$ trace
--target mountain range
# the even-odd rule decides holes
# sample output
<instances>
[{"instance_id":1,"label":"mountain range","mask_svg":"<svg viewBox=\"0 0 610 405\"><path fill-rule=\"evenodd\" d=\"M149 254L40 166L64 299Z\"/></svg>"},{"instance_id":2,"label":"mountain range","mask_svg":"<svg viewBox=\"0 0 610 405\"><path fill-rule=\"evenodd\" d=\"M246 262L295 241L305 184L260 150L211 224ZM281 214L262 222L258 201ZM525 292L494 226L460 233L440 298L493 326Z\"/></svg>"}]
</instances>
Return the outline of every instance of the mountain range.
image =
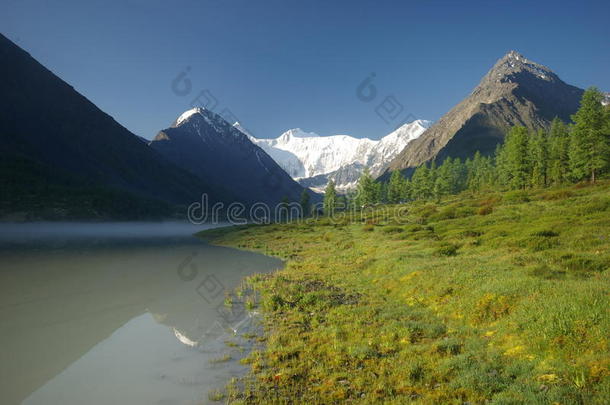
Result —
<instances>
[{"instance_id":1,"label":"mountain range","mask_svg":"<svg viewBox=\"0 0 610 405\"><path fill-rule=\"evenodd\" d=\"M293 180L262 150L236 129L211 111L191 110L181 116L171 127L160 132L153 142L146 141L125 128L7 38L0 35L0 73L5 79L0 82L0 184L2 194L0 200L0 218L17 220L26 219L92 218L99 219L134 219L176 215L191 203L201 201L203 193L207 195L209 204L221 202L226 206L232 202L251 204L257 201L275 204L285 197L298 201L303 188Z\"/></svg>"},{"instance_id":2,"label":"mountain range","mask_svg":"<svg viewBox=\"0 0 610 405\"><path fill-rule=\"evenodd\" d=\"M0 178L0 219L114 218L138 219L153 216L167 217L184 211L186 206L207 194L209 202L239 202L250 205L260 202L275 204L284 199L298 201L304 189L322 190L331 178L340 192L352 190L365 167L374 175L384 177L392 170L409 171L420 164L434 160L439 162L447 157L470 157L477 151L490 155L512 125L521 125L533 130L547 128L554 117L567 121L578 108L583 90L565 83L548 68L527 59L513 50L499 60L467 97L436 122L416 120L377 140L342 135L322 136L294 128L273 139L255 138L238 123L231 124L212 111L201 108L188 109L150 142L133 134L4 36L0 35L0 73L6 79L0 82ZM311 191L314 202L320 197Z\"/></svg>"},{"instance_id":3,"label":"mountain range","mask_svg":"<svg viewBox=\"0 0 610 405\"><path fill-rule=\"evenodd\" d=\"M368 167L374 177L381 174L387 165L407 144L416 139L431 125L430 121L416 120L401 127L378 140L366 138L357 138L347 135L320 136L312 132L306 132L298 128L292 129L273 139L256 138L249 134L238 122L233 125L247 134L252 142L258 145L270 155L285 171L302 185L321 192L331 178L339 191L346 191L354 188L364 168Z\"/></svg>"}]
</instances>

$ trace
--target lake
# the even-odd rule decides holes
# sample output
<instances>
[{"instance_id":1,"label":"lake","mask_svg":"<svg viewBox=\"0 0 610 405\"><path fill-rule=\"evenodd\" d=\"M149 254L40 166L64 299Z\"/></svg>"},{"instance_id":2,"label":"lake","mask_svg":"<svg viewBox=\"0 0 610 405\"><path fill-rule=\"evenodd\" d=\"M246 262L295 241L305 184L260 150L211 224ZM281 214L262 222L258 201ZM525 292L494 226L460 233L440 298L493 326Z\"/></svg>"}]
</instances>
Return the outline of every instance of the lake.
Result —
<instances>
[{"instance_id":1,"label":"lake","mask_svg":"<svg viewBox=\"0 0 610 405\"><path fill-rule=\"evenodd\" d=\"M247 369L238 363L252 345L242 334L256 327L256 316L238 305L230 308L224 305L225 292L234 289L246 275L282 268L281 261L263 255L208 245L191 234L207 227L180 223L147 223L85 224L84 223L0 224L0 404L11 404L191 404L208 403L209 390L222 389L231 377L243 375Z\"/></svg>"}]
</instances>

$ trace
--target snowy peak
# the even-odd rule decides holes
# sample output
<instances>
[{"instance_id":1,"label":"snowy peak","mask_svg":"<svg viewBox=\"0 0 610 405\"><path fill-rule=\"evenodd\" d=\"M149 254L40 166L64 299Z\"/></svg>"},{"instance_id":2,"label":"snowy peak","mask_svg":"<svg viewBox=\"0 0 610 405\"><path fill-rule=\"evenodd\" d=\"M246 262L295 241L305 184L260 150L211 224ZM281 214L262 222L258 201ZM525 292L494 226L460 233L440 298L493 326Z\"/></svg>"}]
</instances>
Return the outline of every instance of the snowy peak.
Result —
<instances>
[{"instance_id":1,"label":"snowy peak","mask_svg":"<svg viewBox=\"0 0 610 405\"><path fill-rule=\"evenodd\" d=\"M417 120L404 125L379 140L374 140L367 138L357 138L347 135L321 136L313 132L306 132L299 128L295 128L285 132L276 139L260 139L249 136L251 140L266 151L288 174L302 184L316 188L323 188L329 178L333 178L339 189L347 189L352 188L364 167L369 167L373 175L381 174L387 163L392 159L411 141L419 136L432 124L428 121L422 120ZM316 179L317 183L312 183L310 179ZM341 178L336 177L341 173Z\"/></svg>"},{"instance_id":2,"label":"snowy peak","mask_svg":"<svg viewBox=\"0 0 610 405\"><path fill-rule=\"evenodd\" d=\"M205 183L223 190L227 190L227 194L233 195L235 201L251 204L259 202L274 204L278 202L285 196L294 201L298 201L303 190L278 164L259 147L252 143L245 130L239 123L231 124L218 114L202 108L193 108L181 114L171 127L161 130L151 143L152 147L170 161L201 178Z\"/></svg>"},{"instance_id":3,"label":"snowy peak","mask_svg":"<svg viewBox=\"0 0 610 405\"><path fill-rule=\"evenodd\" d=\"M197 115L205 116L205 114L207 110L204 108L200 107L196 107L186 111L179 116L175 121L172 126L175 127L179 126L190 119L192 116Z\"/></svg>"}]
</instances>

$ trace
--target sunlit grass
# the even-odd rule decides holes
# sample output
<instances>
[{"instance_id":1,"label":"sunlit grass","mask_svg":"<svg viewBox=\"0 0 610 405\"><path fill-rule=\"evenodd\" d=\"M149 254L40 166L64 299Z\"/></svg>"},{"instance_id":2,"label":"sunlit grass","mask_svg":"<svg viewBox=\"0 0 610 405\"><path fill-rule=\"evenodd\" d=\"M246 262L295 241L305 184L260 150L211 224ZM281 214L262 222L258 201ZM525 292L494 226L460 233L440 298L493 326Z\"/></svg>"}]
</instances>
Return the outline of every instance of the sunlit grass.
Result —
<instances>
[{"instance_id":1,"label":"sunlit grass","mask_svg":"<svg viewBox=\"0 0 610 405\"><path fill-rule=\"evenodd\" d=\"M609 296L610 238L610 185L606 183L592 187L454 196L444 202L412 204L401 217L385 212L370 212L365 219L332 221L325 218L306 222L214 230L205 235L216 243L260 251L289 260L284 270L269 275L252 277L249 282L260 295L260 304L265 315L266 347L249 355L252 373L241 390L231 393L230 400L248 403L341 403L347 400L365 403L524 403L557 404L605 403L610 396L610 300Z\"/></svg>"}]
</instances>

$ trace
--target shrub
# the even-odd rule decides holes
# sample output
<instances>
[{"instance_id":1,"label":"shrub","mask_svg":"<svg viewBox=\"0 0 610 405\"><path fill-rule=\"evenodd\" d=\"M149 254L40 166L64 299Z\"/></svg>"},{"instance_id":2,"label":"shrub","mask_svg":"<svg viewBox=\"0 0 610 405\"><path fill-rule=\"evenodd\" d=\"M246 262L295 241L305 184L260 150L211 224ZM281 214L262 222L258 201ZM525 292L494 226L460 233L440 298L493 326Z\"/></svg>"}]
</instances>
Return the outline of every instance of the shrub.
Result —
<instances>
[{"instance_id":1,"label":"shrub","mask_svg":"<svg viewBox=\"0 0 610 405\"><path fill-rule=\"evenodd\" d=\"M526 248L534 252L536 252L554 248L559 246L559 240L555 238L550 237L538 236L531 236L531 237L523 239L518 243L518 247Z\"/></svg>"},{"instance_id":2,"label":"shrub","mask_svg":"<svg viewBox=\"0 0 610 405\"><path fill-rule=\"evenodd\" d=\"M364 225L362 229L366 232L370 232L374 231L374 225L370 224L365 224L367 225Z\"/></svg>"},{"instance_id":3,"label":"shrub","mask_svg":"<svg viewBox=\"0 0 610 405\"><path fill-rule=\"evenodd\" d=\"M491 196L489 197L484 199L478 202L478 204L480 207L485 206L493 206L497 204L497 203L501 201L501 197L495 196Z\"/></svg>"},{"instance_id":4,"label":"shrub","mask_svg":"<svg viewBox=\"0 0 610 405\"><path fill-rule=\"evenodd\" d=\"M471 230L467 230L460 233L460 236L465 237L479 237L483 235L483 232L479 231Z\"/></svg>"},{"instance_id":5,"label":"shrub","mask_svg":"<svg viewBox=\"0 0 610 405\"><path fill-rule=\"evenodd\" d=\"M505 193L503 199L505 202L512 203L518 203L529 202L530 200L529 196L527 192L520 190L516 190L518 191L513 191Z\"/></svg>"},{"instance_id":6,"label":"shrub","mask_svg":"<svg viewBox=\"0 0 610 405\"><path fill-rule=\"evenodd\" d=\"M590 202L581 206L579 210L579 213L584 215L593 214L606 211L610 209L610 199L595 199Z\"/></svg>"},{"instance_id":7,"label":"shrub","mask_svg":"<svg viewBox=\"0 0 610 405\"><path fill-rule=\"evenodd\" d=\"M391 234L394 233L400 233L404 231L405 230L401 227L395 226L388 226L390 227L385 227L381 229L383 233Z\"/></svg>"},{"instance_id":8,"label":"shrub","mask_svg":"<svg viewBox=\"0 0 610 405\"><path fill-rule=\"evenodd\" d=\"M435 252L437 256L453 256L457 255L457 251L460 247L456 245L451 243L443 243L437 248Z\"/></svg>"},{"instance_id":9,"label":"shrub","mask_svg":"<svg viewBox=\"0 0 610 405\"><path fill-rule=\"evenodd\" d=\"M426 222L430 217L438 212L435 204L427 204L415 211L416 219L415 217L415 222L419 223L420 224L425 224Z\"/></svg>"},{"instance_id":10,"label":"shrub","mask_svg":"<svg viewBox=\"0 0 610 405\"><path fill-rule=\"evenodd\" d=\"M566 199L571 197L574 195L571 191L567 190L561 190L557 191L553 191L547 192L541 195L541 199L549 201L556 200Z\"/></svg>"},{"instance_id":11,"label":"shrub","mask_svg":"<svg viewBox=\"0 0 610 405\"><path fill-rule=\"evenodd\" d=\"M610 258L606 257L589 257L582 255L567 254L560 257L560 264L573 275L586 277L587 276L594 272L602 272L610 268Z\"/></svg>"},{"instance_id":12,"label":"shrub","mask_svg":"<svg viewBox=\"0 0 610 405\"><path fill-rule=\"evenodd\" d=\"M478 215L488 215L492 213L493 211L493 207L489 205L485 206L483 206L478 209L477 212Z\"/></svg>"},{"instance_id":13,"label":"shrub","mask_svg":"<svg viewBox=\"0 0 610 405\"><path fill-rule=\"evenodd\" d=\"M533 233L532 232L532 236L541 237L555 237L559 236L559 233L556 232L551 230L541 230Z\"/></svg>"},{"instance_id":14,"label":"shrub","mask_svg":"<svg viewBox=\"0 0 610 405\"><path fill-rule=\"evenodd\" d=\"M553 279L561 279L565 277L565 271L551 269L548 265L540 265L531 270L529 274L532 276L548 280Z\"/></svg>"},{"instance_id":15,"label":"shrub","mask_svg":"<svg viewBox=\"0 0 610 405\"><path fill-rule=\"evenodd\" d=\"M453 219L457 217L456 211L456 207L450 206L442 209L437 213L429 216L430 220L437 221L445 220L449 219Z\"/></svg>"},{"instance_id":16,"label":"shrub","mask_svg":"<svg viewBox=\"0 0 610 405\"><path fill-rule=\"evenodd\" d=\"M438 354L445 355L459 355L462 349L462 344L455 339L450 339L446 338L436 345L436 350Z\"/></svg>"}]
</instances>

